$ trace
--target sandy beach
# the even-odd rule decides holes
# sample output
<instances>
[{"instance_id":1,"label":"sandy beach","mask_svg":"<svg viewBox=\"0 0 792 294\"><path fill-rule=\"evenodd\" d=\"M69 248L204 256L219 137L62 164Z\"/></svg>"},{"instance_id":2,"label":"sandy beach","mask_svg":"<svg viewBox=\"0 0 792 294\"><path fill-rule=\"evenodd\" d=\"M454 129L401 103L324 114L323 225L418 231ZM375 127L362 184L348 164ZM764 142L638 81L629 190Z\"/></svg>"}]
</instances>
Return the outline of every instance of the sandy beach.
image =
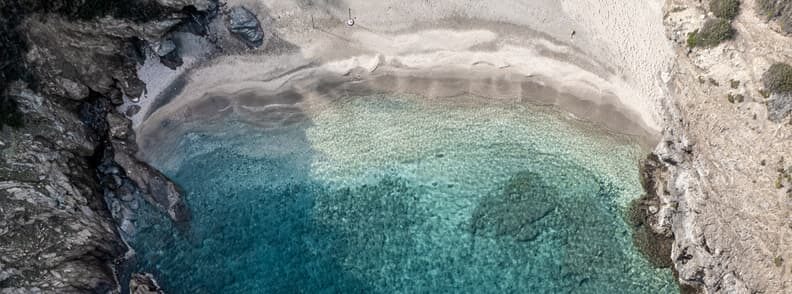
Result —
<instances>
[{"instance_id":1,"label":"sandy beach","mask_svg":"<svg viewBox=\"0 0 792 294\"><path fill-rule=\"evenodd\" d=\"M672 52L664 38L660 1L615 4L604 1L550 1L479 3L452 1L403 3L394 1L347 1L343 4L302 1L229 1L228 5L244 5L256 13L264 26L272 31L262 48L220 56L187 71L183 78L187 82L182 91L160 95L155 88L144 102L163 106L143 113L135 121L140 145L144 153L147 145L170 133L164 125L175 126L230 111L254 119L265 109L288 103L303 110L350 89L362 91L385 91L417 94L428 98L457 96L467 94L505 101L553 105L579 119L599 124L611 130L641 137L649 145L660 137L660 101L665 95L662 76L669 65ZM272 98L285 94L297 94L287 102ZM344 25L350 8L356 25ZM241 93L256 93L257 100ZM643 44L633 44L640 39Z\"/></svg>"}]
</instances>

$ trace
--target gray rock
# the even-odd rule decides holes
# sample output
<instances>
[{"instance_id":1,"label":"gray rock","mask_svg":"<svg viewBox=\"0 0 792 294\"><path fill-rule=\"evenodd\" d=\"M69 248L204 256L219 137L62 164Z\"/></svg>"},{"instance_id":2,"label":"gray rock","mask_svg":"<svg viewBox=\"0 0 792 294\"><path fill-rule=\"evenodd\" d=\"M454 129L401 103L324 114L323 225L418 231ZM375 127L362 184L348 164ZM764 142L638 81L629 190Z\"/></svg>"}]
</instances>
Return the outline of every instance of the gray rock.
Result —
<instances>
[{"instance_id":1,"label":"gray rock","mask_svg":"<svg viewBox=\"0 0 792 294\"><path fill-rule=\"evenodd\" d=\"M102 203L94 175L87 158L94 150L94 145L88 140L82 123L71 111L56 103L20 86L16 86L10 91L20 103L23 114L31 118L29 123L19 129L6 129L3 133L3 139L10 147L0 150L0 230L0 281L3 293L29 293L38 291L48 293L108 292L117 287L112 267L117 257L122 255L126 248L120 239L107 209ZM63 130L69 130L68 136Z\"/></svg>"},{"instance_id":2,"label":"gray rock","mask_svg":"<svg viewBox=\"0 0 792 294\"><path fill-rule=\"evenodd\" d=\"M213 8L213 0L176 0L134 1L128 5L146 4L145 10L156 16L138 20L120 19L111 16L75 17L76 11L92 10L82 5L113 4L122 2L99 1L29 0L2 2L3 11L19 12L14 17L0 16L3 54L0 58L0 93L12 96L19 104L19 111L25 116L25 124L18 128L2 128L0 138L5 145L0 151L0 293L118 293L120 289L114 267L122 259L127 248L116 225L122 224L125 229L134 231L134 222L115 222L109 205L125 220L135 220L129 208L104 198L107 182L112 182L118 193L106 193L111 197L137 195L130 179L124 177L125 172L110 167L106 169L111 175L108 181L97 181L98 167L88 158L108 151L99 149L97 144L109 135L117 140L134 140L134 134L125 128L127 122L117 117L110 118L112 129L105 126L104 113L77 112L87 101L76 103L60 99L82 100L95 92L118 104L123 92L131 97L140 97L146 87L137 77L134 49L142 44L158 40L189 15L179 11L189 5L201 10ZM175 186L151 168L137 161L135 168L149 171L144 176L155 175L157 179L141 181L150 190L171 192L167 197L174 197ZM5 68L16 64L37 82L35 90L13 80L17 75L6 76ZM7 40L8 28L13 28L14 38ZM119 149L126 151L135 150L133 144ZM134 198L128 205L138 206Z\"/></svg>"},{"instance_id":3,"label":"gray rock","mask_svg":"<svg viewBox=\"0 0 792 294\"><path fill-rule=\"evenodd\" d=\"M169 54L177 49L176 44L173 40L172 38L164 38L160 43L157 49L157 55L161 57L165 56Z\"/></svg>"},{"instance_id":4,"label":"gray rock","mask_svg":"<svg viewBox=\"0 0 792 294\"><path fill-rule=\"evenodd\" d=\"M171 69L175 69L183 64L183 61L179 53L177 44L172 37L169 36L163 39L160 43L158 47L156 52L159 57L162 64Z\"/></svg>"},{"instance_id":5,"label":"gray rock","mask_svg":"<svg viewBox=\"0 0 792 294\"><path fill-rule=\"evenodd\" d=\"M107 114L106 118L110 129L110 135L114 138L123 140L129 138L132 133L131 126L131 121L121 115L113 112Z\"/></svg>"},{"instance_id":6,"label":"gray rock","mask_svg":"<svg viewBox=\"0 0 792 294\"><path fill-rule=\"evenodd\" d=\"M147 202L151 203L167 214L174 222L184 225L190 220L190 215L179 188L165 176L158 171L147 164L134 157L133 152L124 150L129 146L119 141L114 141L113 146L116 151L114 158L115 162L122 166L127 173L127 176L140 188Z\"/></svg>"},{"instance_id":7,"label":"gray rock","mask_svg":"<svg viewBox=\"0 0 792 294\"><path fill-rule=\"evenodd\" d=\"M59 78L58 83L60 87L64 92L65 96L71 99L77 100L81 100L85 98L89 95L89 89L84 85L71 80L66 78Z\"/></svg>"},{"instance_id":8,"label":"gray rock","mask_svg":"<svg viewBox=\"0 0 792 294\"><path fill-rule=\"evenodd\" d=\"M139 96L145 88L137 78L135 65L118 56L127 49L124 40L135 38L146 40L157 40L163 36L171 26L179 22L179 19L170 19L140 23L110 18L104 18L94 21L76 21L57 15L34 15L25 19L19 28L28 42L29 50L25 56L33 73L41 82L42 89L45 93L77 99L81 99L87 96L87 89L106 95L110 93L118 81L123 91L129 96Z\"/></svg>"},{"instance_id":9,"label":"gray rock","mask_svg":"<svg viewBox=\"0 0 792 294\"><path fill-rule=\"evenodd\" d=\"M228 18L227 27L232 34L241 40L248 46L252 48L258 47L263 44L264 33L262 29L259 21L253 13L246 8L241 6L236 6L231 8L228 14Z\"/></svg>"},{"instance_id":10,"label":"gray rock","mask_svg":"<svg viewBox=\"0 0 792 294\"><path fill-rule=\"evenodd\" d=\"M130 293L135 294L160 294L164 293L152 275L147 273L136 273L132 275L129 285L130 285Z\"/></svg>"},{"instance_id":11,"label":"gray rock","mask_svg":"<svg viewBox=\"0 0 792 294\"><path fill-rule=\"evenodd\" d=\"M114 112L110 112L105 116L108 125L113 157L111 159L114 164L118 164L126 173L126 177L135 184L146 201L157 207L166 214L176 223L185 224L189 221L190 215L179 188L164 175L144 162L135 157L138 151L131 123L126 117ZM111 175L106 182L116 182ZM123 183L116 183L115 187L121 187ZM126 191L122 193L134 193L134 191Z\"/></svg>"},{"instance_id":12,"label":"gray rock","mask_svg":"<svg viewBox=\"0 0 792 294\"><path fill-rule=\"evenodd\" d=\"M137 114L138 114L141 109L142 108L138 105L131 105L126 109L125 113L127 117L131 117Z\"/></svg>"},{"instance_id":13,"label":"gray rock","mask_svg":"<svg viewBox=\"0 0 792 294\"><path fill-rule=\"evenodd\" d=\"M772 93L767 103L768 119L774 122L779 122L787 117L792 111L792 93Z\"/></svg>"},{"instance_id":14,"label":"gray rock","mask_svg":"<svg viewBox=\"0 0 792 294\"><path fill-rule=\"evenodd\" d=\"M123 104L123 94L120 89L119 89L115 87L110 90L108 97L109 99L112 104L117 106Z\"/></svg>"}]
</instances>

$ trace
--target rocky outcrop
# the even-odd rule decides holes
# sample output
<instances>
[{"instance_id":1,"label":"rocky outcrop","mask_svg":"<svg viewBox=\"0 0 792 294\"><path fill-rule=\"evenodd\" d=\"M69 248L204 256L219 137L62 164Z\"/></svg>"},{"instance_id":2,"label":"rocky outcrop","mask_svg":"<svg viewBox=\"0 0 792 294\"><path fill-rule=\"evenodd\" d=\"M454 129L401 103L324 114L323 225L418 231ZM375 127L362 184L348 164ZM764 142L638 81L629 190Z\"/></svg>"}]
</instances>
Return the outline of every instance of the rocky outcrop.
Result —
<instances>
[{"instance_id":1,"label":"rocky outcrop","mask_svg":"<svg viewBox=\"0 0 792 294\"><path fill-rule=\"evenodd\" d=\"M0 94L4 113L17 113L12 116L4 115L0 130L0 293L70 293L79 292L111 293L120 291L115 265L123 261L127 248L122 238L135 233L130 221L140 201L147 200L178 222L188 219L178 188L160 173L135 158L134 135L127 120L112 107L142 94L146 86L137 78L136 68L150 44L167 42L166 36L177 25L186 21L194 22L199 10L211 9L216 5L210 0L54 1L3 1L0 5Z\"/></svg>"},{"instance_id":2,"label":"rocky outcrop","mask_svg":"<svg viewBox=\"0 0 792 294\"><path fill-rule=\"evenodd\" d=\"M88 139L88 131L71 108L73 103L53 100L18 85L9 91L20 105L19 110L25 117L25 126L21 128L3 128L0 132L0 202L0 288L2 293L28 293L39 291L50 293L81 292L95 291L103 293L117 288L112 265L127 250L118 235L103 200L90 158L98 147Z\"/></svg>"},{"instance_id":3,"label":"rocky outcrop","mask_svg":"<svg viewBox=\"0 0 792 294\"><path fill-rule=\"evenodd\" d=\"M149 202L168 214L171 219L180 224L186 224L190 218L189 212L177 186L161 173L135 157L137 150L134 132L131 128L131 122L125 117L114 111L109 111L106 115L106 119L109 126L109 139L113 152L113 157L108 159L120 166L124 172L125 177L131 180L134 185L140 190L142 196Z\"/></svg>"},{"instance_id":4,"label":"rocky outcrop","mask_svg":"<svg viewBox=\"0 0 792 294\"><path fill-rule=\"evenodd\" d=\"M241 6L235 6L230 9L227 16L228 17L227 26L230 32L236 37L244 42L248 46L253 48L261 46L263 43L264 34L259 21L256 17L256 15L246 8Z\"/></svg>"},{"instance_id":5,"label":"rocky outcrop","mask_svg":"<svg viewBox=\"0 0 792 294\"><path fill-rule=\"evenodd\" d=\"M129 284L130 285L129 289L131 294L160 294L164 293L152 275L147 273L136 273L133 274Z\"/></svg>"}]
</instances>

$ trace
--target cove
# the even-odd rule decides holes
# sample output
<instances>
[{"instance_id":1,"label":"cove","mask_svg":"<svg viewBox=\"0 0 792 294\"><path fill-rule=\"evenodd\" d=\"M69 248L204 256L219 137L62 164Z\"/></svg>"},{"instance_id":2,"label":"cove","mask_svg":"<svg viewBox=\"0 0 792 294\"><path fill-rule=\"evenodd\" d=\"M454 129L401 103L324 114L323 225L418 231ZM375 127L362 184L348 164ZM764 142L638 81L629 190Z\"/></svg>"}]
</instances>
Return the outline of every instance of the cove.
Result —
<instances>
[{"instance_id":1,"label":"cove","mask_svg":"<svg viewBox=\"0 0 792 294\"><path fill-rule=\"evenodd\" d=\"M153 209L145 206L136 222L138 232L131 245L136 250L139 270L154 273L168 293L631 293L679 293L670 269L654 269L632 244L632 232L624 216L630 202L642 194L637 163L644 153L634 140L574 121L555 111L522 103L489 103L473 96L430 100L404 94L375 94L343 97L289 116L275 110L267 113L281 123L276 126L249 124L230 116L210 122L150 156L151 162L184 188L193 218L187 229L178 229Z\"/></svg>"}]
</instances>

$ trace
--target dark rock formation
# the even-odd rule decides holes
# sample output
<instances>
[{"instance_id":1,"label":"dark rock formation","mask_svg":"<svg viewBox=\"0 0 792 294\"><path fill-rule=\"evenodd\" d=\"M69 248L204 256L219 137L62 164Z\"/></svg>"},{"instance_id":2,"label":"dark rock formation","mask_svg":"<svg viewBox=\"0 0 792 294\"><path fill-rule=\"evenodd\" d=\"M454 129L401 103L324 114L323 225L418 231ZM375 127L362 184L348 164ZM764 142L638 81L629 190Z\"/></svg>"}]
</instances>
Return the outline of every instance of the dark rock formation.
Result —
<instances>
[{"instance_id":1,"label":"dark rock formation","mask_svg":"<svg viewBox=\"0 0 792 294\"><path fill-rule=\"evenodd\" d=\"M2 128L0 139L4 147L0 148L0 288L13 292L27 293L39 290L58 293L95 291L103 293L116 288L112 264L126 249L116 231L101 195L89 157L95 152L96 146L88 139L87 130L70 108L68 101L61 102L49 99L19 85L10 91L20 104L20 109L26 120L23 128Z\"/></svg>"},{"instance_id":2,"label":"dark rock formation","mask_svg":"<svg viewBox=\"0 0 792 294\"><path fill-rule=\"evenodd\" d=\"M244 42L248 46L253 48L261 46L263 43L264 34L259 21L253 13L244 7L236 6L237 7L232 7L228 13L228 20L227 25L230 32L235 36Z\"/></svg>"},{"instance_id":3,"label":"dark rock formation","mask_svg":"<svg viewBox=\"0 0 792 294\"><path fill-rule=\"evenodd\" d=\"M650 154L641 164L641 173L642 185L647 194L632 203L630 213L630 222L634 228L634 242L637 248L642 251L650 262L657 267L672 267L671 251L673 243L673 233L669 230L658 232L651 228L658 226L658 219L655 215L659 212L663 202L659 196L667 192L664 187L664 183L669 175L667 169L663 164L658 156L654 154Z\"/></svg>"},{"instance_id":4,"label":"dark rock formation","mask_svg":"<svg viewBox=\"0 0 792 294\"><path fill-rule=\"evenodd\" d=\"M156 51L157 55L159 56L161 63L171 69L175 69L183 64L183 61L177 49L177 45L172 37L167 37L161 41Z\"/></svg>"},{"instance_id":5,"label":"dark rock formation","mask_svg":"<svg viewBox=\"0 0 792 294\"><path fill-rule=\"evenodd\" d=\"M160 172L133 156L138 152L135 142L135 135L131 128L131 122L125 117L112 111L107 113L106 119L109 125L110 142L113 153L111 160L122 168L125 172L125 176L133 182L148 202L166 212L172 220L183 224L190 220L189 212L181 195L179 188Z\"/></svg>"},{"instance_id":6,"label":"dark rock formation","mask_svg":"<svg viewBox=\"0 0 792 294\"><path fill-rule=\"evenodd\" d=\"M154 278L151 274L143 273L137 273L132 275L130 282L130 294L160 294L164 293Z\"/></svg>"},{"instance_id":7,"label":"dark rock formation","mask_svg":"<svg viewBox=\"0 0 792 294\"><path fill-rule=\"evenodd\" d=\"M0 287L3 293L80 293L87 292L104 293L120 291L115 265L122 262L127 249L121 237L135 232L130 220L139 198L147 199L176 220L187 220L177 187L155 170L134 158L134 137L127 120L112 108L122 102L124 96L138 97L146 87L136 76L135 65L142 61L147 44L158 42L184 20L194 21L192 14L215 6L211 0L139 0L121 1L99 0L12 0L0 2L0 100L3 112L0 122Z\"/></svg>"}]
</instances>

